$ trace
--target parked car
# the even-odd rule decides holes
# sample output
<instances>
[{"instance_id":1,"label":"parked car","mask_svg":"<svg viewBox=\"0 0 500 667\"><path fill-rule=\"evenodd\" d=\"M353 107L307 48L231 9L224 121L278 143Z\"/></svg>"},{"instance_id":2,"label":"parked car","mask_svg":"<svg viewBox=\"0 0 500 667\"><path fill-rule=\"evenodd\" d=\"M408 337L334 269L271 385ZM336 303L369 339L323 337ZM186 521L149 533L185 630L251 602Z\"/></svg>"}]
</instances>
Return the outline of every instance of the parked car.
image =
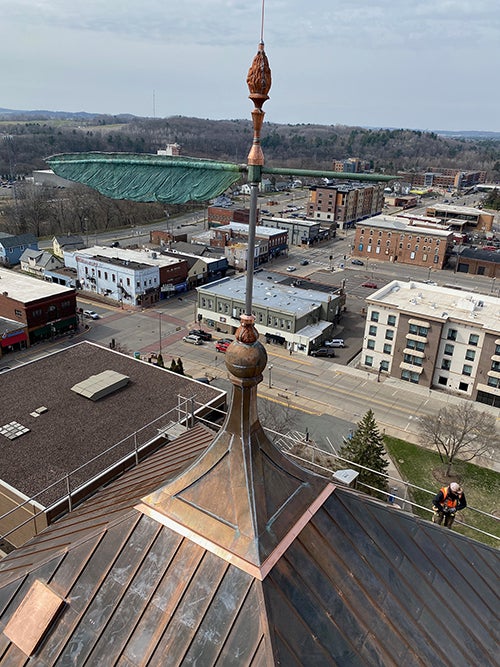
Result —
<instances>
[{"instance_id":1,"label":"parked car","mask_svg":"<svg viewBox=\"0 0 500 667\"><path fill-rule=\"evenodd\" d=\"M288 271L286 272L292 272L296 270L296 267L291 265L289 266L288 266L286 270Z\"/></svg>"},{"instance_id":2,"label":"parked car","mask_svg":"<svg viewBox=\"0 0 500 667\"><path fill-rule=\"evenodd\" d=\"M211 341L212 339L212 335L210 332L202 330L203 329L195 329L190 331L189 330L189 335L193 335L197 336L203 340L204 341Z\"/></svg>"},{"instance_id":3,"label":"parked car","mask_svg":"<svg viewBox=\"0 0 500 667\"><path fill-rule=\"evenodd\" d=\"M325 343L323 344L328 347L334 347L341 348L345 347L344 340L342 339L331 339L333 340L323 342Z\"/></svg>"},{"instance_id":4,"label":"parked car","mask_svg":"<svg viewBox=\"0 0 500 667\"><path fill-rule=\"evenodd\" d=\"M359 266L363 266L364 264L365 263L361 260L357 259L353 259L351 262L351 264Z\"/></svg>"},{"instance_id":5,"label":"parked car","mask_svg":"<svg viewBox=\"0 0 500 667\"><path fill-rule=\"evenodd\" d=\"M184 342L190 343L195 345L199 345L203 344L203 340L198 336L190 334L187 335L183 337Z\"/></svg>"},{"instance_id":6,"label":"parked car","mask_svg":"<svg viewBox=\"0 0 500 667\"><path fill-rule=\"evenodd\" d=\"M221 339L216 342L215 347L218 352L220 352L225 353L227 350L232 341L233 340L227 339Z\"/></svg>"},{"instance_id":7,"label":"parked car","mask_svg":"<svg viewBox=\"0 0 500 667\"><path fill-rule=\"evenodd\" d=\"M111 243L110 246L111 247L113 248L120 247L120 245L119 241L115 241Z\"/></svg>"},{"instance_id":8,"label":"parked car","mask_svg":"<svg viewBox=\"0 0 500 667\"><path fill-rule=\"evenodd\" d=\"M335 357L335 351L330 347L322 347L317 349L310 352L310 355L314 357Z\"/></svg>"},{"instance_id":9,"label":"parked car","mask_svg":"<svg viewBox=\"0 0 500 667\"><path fill-rule=\"evenodd\" d=\"M363 282L361 286L366 288L377 289L377 285L375 282L369 281Z\"/></svg>"},{"instance_id":10,"label":"parked car","mask_svg":"<svg viewBox=\"0 0 500 667\"><path fill-rule=\"evenodd\" d=\"M305 259L300 262L300 263L302 266L306 266L309 265L309 261Z\"/></svg>"},{"instance_id":11,"label":"parked car","mask_svg":"<svg viewBox=\"0 0 500 667\"><path fill-rule=\"evenodd\" d=\"M84 317L87 318L95 320L99 319L100 317L95 311L89 310L84 310L83 313Z\"/></svg>"}]
</instances>

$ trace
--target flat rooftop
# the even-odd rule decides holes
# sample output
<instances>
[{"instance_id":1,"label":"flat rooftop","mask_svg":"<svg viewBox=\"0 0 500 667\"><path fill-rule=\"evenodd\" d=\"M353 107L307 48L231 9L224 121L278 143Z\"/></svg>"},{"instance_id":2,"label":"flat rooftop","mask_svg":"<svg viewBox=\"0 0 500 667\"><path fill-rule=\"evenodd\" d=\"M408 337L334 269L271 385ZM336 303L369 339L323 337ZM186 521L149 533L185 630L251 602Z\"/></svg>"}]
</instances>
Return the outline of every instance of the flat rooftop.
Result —
<instances>
[{"instance_id":1,"label":"flat rooftop","mask_svg":"<svg viewBox=\"0 0 500 667\"><path fill-rule=\"evenodd\" d=\"M440 229L436 229L436 224L433 226L423 227L410 224L410 220L402 219L399 217L383 215L378 215L356 223L358 228L363 226L398 231L406 231L420 233L419 230L425 229L426 234L445 238L449 237L452 233L450 230Z\"/></svg>"},{"instance_id":2,"label":"flat rooftop","mask_svg":"<svg viewBox=\"0 0 500 667\"><path fill-rule=\"evenodd\" d=\"M283 223L287 225L294 225L298 227L306 227L320 226L320 221L315 221L307 220L299 218L284 218L276 216L271 217L267 216L261 216L261 222L272 223L273 221Z\"/></svg>"},{"instance_id":3,"label":"flat rooftop","mask_svg":"<svg viewBox=\"0 0 500 667\"><path fill-rule=\"evenodd\" d=\"M41 280L13 270L0 268L0 293L7 293L8 297L19 301L26 304L40 299L58 295L74 293L74 289Z\"/></svg>"},{"instance_id":4,"label":"flat rooftop","mask_svg":"<svg viewBox=\"0 0 500 667\"><path fill-rule=\"evenodd\" d=\"M178 422L177 405L179 396L194 399L195 406L218 404L226 397L224 391L89 342L82 342L1 374L2 398L0 427L16 422L29 431L12 440L0 434L1 461L0 476L3 481L30 497L101 454L117 443L122 443L115 451L103 455L72 477L72 488L93 478L120 458L134 449L134 433L138 431L137 440L140 445L158 435L158 430L171 421ZM106 370L112 370L131 378L127 386L97 401L92 401L72 391L71 387ZM50 492L43 495L39 500L43 506L60 497L64 489L59 485ZM150 427L145 426L169 412L169 416ZM35 412L41 408L47 408L36 417Z\"/></svg>"},{"instance_id":5,"label":"flat rooftop","mask_svg":"<svg viewBox=\"0 0 500 667\"><path fill-rule=\"evenodd\" d=\"M474 327L481 328L494 332L500 332L500 299L494 296L412 281L405 282L394 280L368 297L367 302L382 304L387 307L392 307L409 313L415 316L428 317L434 320L450 320L469 321Z\"/></svg>"},{"instance_id":6,"label":"flat rooftop","mask_svg":"<svg viewBox=\"0 0 500 667\"><path fill-rule=\"evenodd\" d=\"M156 266L161 267L176 264L181 258L177 259L170 256L162 255L154 251L149 251L131 250L123 248L113 248L106 246L91 246L93 247L77 250L76 254L103 259L108 259L111 264L115 264L119 263L121 266L124 262L135 263L131 265L136 267Z\"/></svg>"},{"instance_id":7,"label":"flat rooftop","mask_svg":"<svg viewBox=\"0 0 500 667\"><path fill-rule=\"evenodd\" d=\"M254 275L253 292L253 304L259 307L295 313L299 317L311 311L316 310L319 305L331 300L334 290L330 293L326 293L316 290L299 288L289 285L285 285L275 281L272 273L265 272L266 278L260 278ZM246 292L246 276L242 275L232 278L227 278L196 288L200 293L205 292L226 298L232 298L244 303Z\"/></svg>"},{"instance_id":8,"label":"flat rooftop","mask_svg":"<svg viewBox=\"0 0 500 667\"><path fill-rule=\"evenodd\" d=\"M451 204L434 204L426 206L428 207L426 208L431 209L443 211L456 214L477 215L487 214L492 216L492 214L477 208L457 205Z\"/></svg>"}]
</instances>

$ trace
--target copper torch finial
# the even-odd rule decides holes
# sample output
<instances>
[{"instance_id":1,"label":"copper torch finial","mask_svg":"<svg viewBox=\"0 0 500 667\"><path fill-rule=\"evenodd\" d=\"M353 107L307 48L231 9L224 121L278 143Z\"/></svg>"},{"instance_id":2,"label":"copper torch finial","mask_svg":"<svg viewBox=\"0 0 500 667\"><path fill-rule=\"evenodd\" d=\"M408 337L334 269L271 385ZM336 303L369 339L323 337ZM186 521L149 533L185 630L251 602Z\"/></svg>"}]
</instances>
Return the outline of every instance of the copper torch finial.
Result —
<instances>
[{"instance_id":1,"label":"copper torch finial","mask_svg":"<svg viewBox=\"0 0 500 667\"><path fill-rule=\"evenodd\" d=\"M263 42L260 42L257 53L253 60L247 76L247 83L250 93L249 97L254 103L254 108L252 112L252 116L254 132L253 144L248 157L248 165L264 165L264 156L260 144L260 134L265 113L262 109L263 103L269 98L268 93L271 87L271 72L266 54L265 54Z\"/></svg>"}]
</instances>

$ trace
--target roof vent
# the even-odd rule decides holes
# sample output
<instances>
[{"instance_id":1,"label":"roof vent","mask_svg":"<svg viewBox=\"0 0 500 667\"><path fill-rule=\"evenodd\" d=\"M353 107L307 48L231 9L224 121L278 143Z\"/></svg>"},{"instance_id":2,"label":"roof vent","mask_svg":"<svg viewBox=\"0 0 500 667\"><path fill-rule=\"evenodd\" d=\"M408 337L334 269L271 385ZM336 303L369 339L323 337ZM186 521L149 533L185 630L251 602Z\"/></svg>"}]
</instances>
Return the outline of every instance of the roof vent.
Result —
<instances>
[{"instance_id":1,"label":"roof vent","mask_svg":"<svg viewBox=\"0 0 500 667\"><path fill-rule=\"evenodd\" d=\"M73 386L71 390L93 401L97 401L106 396L111 394L127 385L130 380L129 377L112 370L107 370L96 375L92 376L81 382Z\"/></svg>"}]
</instances>

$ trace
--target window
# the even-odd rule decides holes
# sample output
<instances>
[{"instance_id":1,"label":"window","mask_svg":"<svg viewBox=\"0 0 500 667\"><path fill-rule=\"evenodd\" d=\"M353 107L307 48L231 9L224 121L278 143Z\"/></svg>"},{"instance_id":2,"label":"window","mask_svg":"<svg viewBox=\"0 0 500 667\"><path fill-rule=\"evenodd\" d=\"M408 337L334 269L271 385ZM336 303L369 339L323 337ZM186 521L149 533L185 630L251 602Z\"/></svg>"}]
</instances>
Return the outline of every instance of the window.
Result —
<instances>
[{"instance_id":1,"label":"window","mask_svg":"<svg viewBox=\"0 0 500 667\"><path fill-rule=\"evenodd\" d=\"M372 336L376 336L377 332L377 326L373 325L370 325L369 328L369 335Z\"/></svg>"},{"instance_id":2,"label":"window","mask_svg":"<svg viewBox=\"0 0 500 667\"><path fill-rule=\"evenodd\" d=\"M495 348L495 355L500 355L500 345L496 345Z\"/></svg>"},{"instance_id":3,"label":"window","mask_svg":"<svg viewBox=\"0 0 500 667\"><path fill-rule=\"evenodd\" d=\"M393 340L394 338L394 331L391 329L387 329L385 335L385 339L389 340Z\"/></svg>"},{"instance_id":4,"label":"window","mask_svg":"<svg viewBox=\"0 0 500 667\"><path fill-rule=\"evenodd\" d=\"M98 277L99 278L101 278L101 270L99 270L97 271Z\"/></svg>"},{"instance_id":5,"label":"window","mask_svg":"<svg viewBox=\"0 0 500 667\"><path fill-rule=\"evenodd\" d=\"M452 344L446 344L444 350L444 354L449 355L453 355L454 349L454 345Z\"/></svg>"},{"instance_id":6,"label":"window","mask_svg":"<svg viewBox=\"0 0 500 667\"><path fill-rule=\"evenodd\" d=\"M462 382L460 382L458 388L461 391L467 391L468 389L468 383Z\"/></svg>"},{"instance_id":7,"label":"window","mask_svg":"<svg viewBox=\"0 0 500 667\"><path fill-rule=\"evenodd\" d=\"M387 322L388 325L391 326L395 326L396 324L396 316L394 315L388 315Z\"/></svg>"},{"instance_id":8,"label":"window","mask_svg":"<svg viewBox=\"0 0 500 667\"><path fill-rule=\"evenodd\" d=\"M439 376L438 379L438 384L446 386L447 384L447 377L443 376Z\"/></svg>"},{"instance_id":9,"label":"window","mask_svg":"<svg viewBox=\"0 0 500 667\"><path fill-rule=\"evenodd\" d=\"M417 384L419 383L419 374L415 372L413 372L406 370L402 370L401 377L402 380L408 381Z\"/></svg>"},{"instance_id":10,"label":"window","mask_svg":"<svg viewBox=\"0 0 500 667\"><path fill-rule=\"evenodd\" d=\"M463 365L462 374L464 375L471 376L472 372L472 366L467 364L465 364Z\"/></svg>"},{"instance_id":11,"label":"window","mask_svg":"<svg viewBox=\"0 0 500 667\"><path fill-rule=\"evenodd\" d=\"M448 359L443 359L441 365L441 369L446 370L450 370L451 365L451 361Z\"/></svg>"},{"instance_id":12,"label":"window","mask_svg":"<svg viewBox=\"0 0 500 667\"><path fill-rule=\"evenodd\" d=\"M410 324L409 327L409 333L425 337L428 335L428 331L429 331L428 327L419 326L414 324Z\"/></svg>"},{"instance_id":13,"label":"window","mask_svg":"<svg viewBox=\"0 0 500 667\"><path fill-rule=\"evenodd\" d=\"M474 361L475 357L475 350L467 349L469 350L466 350L465 358L470 361Z\"/></svg>"},{"instance_id":14,"label":"window","mask_svg":"<svg viewBox=\"0 0 500 667\"><path fill-rule=\"evenodd\" d=\"M105 280L108 280L108 273L106 272L104 272L104 276Z\"/></svg>"},{"instance_id":15,"label":"window","mask_svg":"<svg viewBox=\"0 0 500 667\"><path fill-rule=\"evenodd\" d=\"M470 334L468 344L471 345L477 346L479 341L479 335L475 334Z\"/></svg>"},{"instance_id":16,"label":"window","mask_svg":"<svg viewBox=\"0 0 500 667\"><path fill-rule=\"evenodd\" d=\"M500 388L500 378L492 377L488 377L487 383L488 385L489 386L497 388Z\"/></svg>"},{"instance_id":17,"label":"window","mask_svg":"<svg viewBox=\"0 0 500 667\"><path fill-rule=\"evenodd\" d=\"M406 342L406 346L407 348L417 350L422 352L425 351L425 343L421 341L416 341L412 339L408 339Z\"/></svg>"},{"instance_id":18,"label":"window","mask_svg":"<svg viewBox=\"0 0 500 667\"><path fill-rule=\"evenodd\" d=\"M457 333L458 333L456 329L449 329L447 333L447 339L450 340L456 341L457 339Z\"/></svg>"},{"instance_id":19,"label":"window","mask_svg":"<svg viewBox=\"0 0 500 667\"><path fill-rule=\"evenodd\" d=\"M130 286L130 279L131 278L127 277L126 282L127 286Z\"/></svg>"},{"instance_id":20,"label":"window","mask_svg":"<svg viewBox=\"0 0 500 667\"><path fill-rule=\"evenodd\" d=\"M496 361L493 361L491 365L491 370L498 372L500 372L500 362Z\"/></svg>"},{"instance_id":21,"label":"window","mask_svg":"<svg viewBox=\"0 0 500 667\"><path fill-rule=\"evenodd\" d=\"M375 311L372 311L371 314L371 321L378 322L379 320L379 312Z\"/></svg>"},{"instance_id":22,"label":"window","mask_svg":"<svg viewBox=\"0 0 500 667\"><path fill-rule=\"evenodd\" d=\"M15 315L18 317L22 317L22 312L20 310L16 309L15 310ZM35 313L36 312L32 313L35 314Z\"/></svg>"},{"instance_id":23,"label":"window","mask_svg":"<svg viewBox=\"0 0 500 667\"><path fill-rule=\"evenodd\" d=\"M367 342L367 348L371 350L375 349L375 341L372 339L368 339Z\"/></svg>"},{"instance_id":24,"label":"window","mask_svg":"<svg viewBox=\"0 0 500 667\"><path fill-rule=\"evenodd\" d=\"M422 358L406 353L405 353L403 358L405 363L421 367L423 365L423 361Z\"/></svg>"},{"instance_id":25,"label":"window","mask_svg":"<svg viewBox=\"0 0 500 667\"><path fill-rule=\"evenodd\" d=\"M384 360L380 362L380 370L383 371L388 371L389 369L389 361L385 360Z\"/></svg>"},{"instance_id":26,"label":"window","mask_svg":"<svg viewBox=\"0 0 500 667\"><path fill-rule=\"evenodd\" d=\"M373 357L371 356L365 356L365 365L370 367L373 366Z\"/></svg>"},{"instance_id":27,"label":"window","mask_svg":"<svg viewBox=\"0 0 500 667\"><path fill-rule=\"evenodd\" d=\"M392 345L388 344L384 344L383 348L383 352L387 354L391 354L392 352Z\"/></svg>"}]
</instances>

